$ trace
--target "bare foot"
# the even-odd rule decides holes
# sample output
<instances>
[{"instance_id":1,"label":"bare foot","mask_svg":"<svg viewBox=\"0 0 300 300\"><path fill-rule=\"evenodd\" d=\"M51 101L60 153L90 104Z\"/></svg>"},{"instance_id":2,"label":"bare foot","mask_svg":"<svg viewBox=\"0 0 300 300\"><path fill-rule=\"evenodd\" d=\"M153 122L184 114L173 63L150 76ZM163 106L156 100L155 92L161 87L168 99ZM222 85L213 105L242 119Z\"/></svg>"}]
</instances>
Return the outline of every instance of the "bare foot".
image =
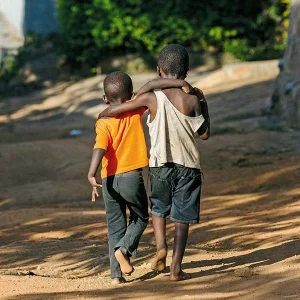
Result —
<instances>
[{"instance_id":1,"label":"bare foot","mask_svg":"<svg viewBox=\"0 0 300 300\"><path fill-rule=\"evenodd\" d=\"M171 275L170 273L170 280L173 281L180 281L187 280L191 278L191 274L186 273L182 271L181 271L176 275Z\"/></svg>"},{"instance_id":2,"label":"bare foot","mask_svg":"<svg viewBox=\"0 0 300 300\"><path fill-rule=\"evenodd\" d=\"M119 249L115 251L115 256L120 265L121 270L123 274L127 275L131 275L131 274L134 270L134 268L130 265L130 261L128 259L126 255L124 255L120 249Z\"/></svg>"},{"instance_id":3,"label":"bare foot","mask_svg":"<svg viewBox=\"0 0 300 300\"><path fill-rule=\"evenodd\" d=\"M166 266L167 249L161 249L157 251L155 256L152 262L151 266L152 270L159 272L163 272L165 270Z\"/></svg>"},{"instance_id":4,"label":"bare foot","mask_svg":"<svg viewBox=\"0 0 300 300\"><path fill-rule=\"evenodd\" d=\"M126 280L122 277L118 278L114 278L111 280L111 284L114 285L118 285L126 282Z\"/></svg>"}]
</instances>

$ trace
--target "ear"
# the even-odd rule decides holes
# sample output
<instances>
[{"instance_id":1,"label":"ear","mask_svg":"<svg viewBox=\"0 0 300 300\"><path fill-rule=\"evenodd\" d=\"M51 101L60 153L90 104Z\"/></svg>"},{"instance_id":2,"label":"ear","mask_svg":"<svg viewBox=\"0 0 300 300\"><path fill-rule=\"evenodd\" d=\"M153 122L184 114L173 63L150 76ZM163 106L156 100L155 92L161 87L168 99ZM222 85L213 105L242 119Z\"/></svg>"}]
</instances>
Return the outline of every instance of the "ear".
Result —
<instances>
[{"instance_id":1,"label":"ear","mask_svg":"<svg viewBox=\"0 0 300 300\"><path fill-rule=\"evenodd\" d=\"M109 104L109 102L106 96L104 94L103 96L103 100L105 104Z\"/></svg>"}]
</instances>

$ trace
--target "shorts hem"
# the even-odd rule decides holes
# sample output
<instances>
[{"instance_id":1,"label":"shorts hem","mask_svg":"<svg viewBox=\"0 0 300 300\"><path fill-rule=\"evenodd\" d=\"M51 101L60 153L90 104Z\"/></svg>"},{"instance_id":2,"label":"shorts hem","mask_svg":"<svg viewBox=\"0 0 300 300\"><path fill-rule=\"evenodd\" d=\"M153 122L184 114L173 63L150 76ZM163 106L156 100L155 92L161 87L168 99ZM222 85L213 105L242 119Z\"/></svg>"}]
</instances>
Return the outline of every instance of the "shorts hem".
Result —
<instances>
[{"instance_id":1,"label":"shorts hem","mask_svg":"<svg viewBox=\"0 0 300 300\"><path fill-rule=\"evenodd\" d=\"M114 249L115 253L118 249L122 249L121 250L123 254L128 256L131 257L136 257L137 250L136 249L132 251L129 250L129 249L122 245L117 244L117 245Z\"/></svg>"},{"instance_id":2,"label":"shorts hem","mask_svg":"<svg viewBox=\"0 0 300 300\"><path fill-rule=\"evenodd\" d=\"M158 217L165 218L170 214L164 214L153 211L151 211L151 214Z\"/></svg>"},{"instance_id":3,"label":"shorts hem","mask_svg":"<svg viewBox=\"0 0 300 300\"><path fill-rule=\"evenodd\" d=\"M172 217L169 219L173 222L187 224L197 224L199 223L199 219L193 220L184 220L176 219Z\"/></svg>"}]
</instances>

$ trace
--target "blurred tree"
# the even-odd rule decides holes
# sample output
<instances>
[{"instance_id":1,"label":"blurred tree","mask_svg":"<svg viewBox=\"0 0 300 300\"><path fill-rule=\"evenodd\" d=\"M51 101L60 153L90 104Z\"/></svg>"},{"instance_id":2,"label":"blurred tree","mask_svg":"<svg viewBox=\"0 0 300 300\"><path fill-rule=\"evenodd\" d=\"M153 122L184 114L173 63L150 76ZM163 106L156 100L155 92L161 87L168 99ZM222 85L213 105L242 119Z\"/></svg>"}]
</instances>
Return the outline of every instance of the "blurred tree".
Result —
<instances>
[{"instance_id":1,"label":"blurred tree","mask_svg":"<svg viewBox=\"0 0 300 300\"><path fill-rule=\"evenodd\" d=\"M193 51L226 51L231 52L239 58L243 60L265 59L279 57L284 49L284 38L286 14L289 0L263 0L259 1L219 0L202 0L201 2L192 0L175 0L169 1L153 0L149 1L135 0L58 0L58 12L62 37L62 47L68 61L73 64L84 63L95 66L101 58L114 54L130 52L147 52L155 55L168 43L178 43L189 48Z\"/></svg>"},{"instance_id":2,"label":"blurred tree","mask_svg":"<svg viewBox=\"0 0 300 300\"><path fill-rule=\"evenodd\" d=\"M240 6L241 11L239 13L242 17L243 21L237 29L237 35L233 38L224 40L224 50L232 53L238 58L242 60L256 60L271 59L280 57L284 51L286 38L286 32L288 24L289 0L264 0L260 1L244 1L243 5Z\"/></svg>"},{"instance_id":3,"label":"blurred tree","mask_svg":"<svg viewBox=\"0 0 300 300\"><path fill-rule=\"evenodd\" d=\"M98 49L92 35L92 30L93 28L89 21L89 18L91 6L91 1L67 0L69 1L61 0L57 0L59 24L61 35L60 47L61 47L66 55L66 61L76 68L77 63L95 62L99 59Z\"/></svg>"},{"instance_id":4,"label":"blurred tree","mask_svg":"<svg viewBox=\"0 0 300 300\"><path fill-rule=\"evenodd\" d=\"M272 96L272 111L279 120L282 121L289 126L300 128L300 0L291 0L290 20L289 25L287 46L285 51L284 58L281 63L280 66L281 71L276 80L274 90Z\"/></svg>"}]
</instances>

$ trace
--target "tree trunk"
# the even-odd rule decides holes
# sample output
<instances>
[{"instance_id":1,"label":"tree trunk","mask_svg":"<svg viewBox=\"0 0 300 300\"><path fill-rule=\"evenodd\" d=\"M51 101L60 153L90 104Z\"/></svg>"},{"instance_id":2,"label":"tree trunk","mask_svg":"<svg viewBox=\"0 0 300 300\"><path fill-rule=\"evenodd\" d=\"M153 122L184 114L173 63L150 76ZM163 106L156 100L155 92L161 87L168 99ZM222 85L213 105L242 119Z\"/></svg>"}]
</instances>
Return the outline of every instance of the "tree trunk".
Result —
<instances>
[{"instance_id":1,"label":"tree trunk","mask_svg":"<svg viewBox=\"0 0 300 300\"><path fill-rule=\"evenodd\" d=\"M271 111L273 116L280 122L290 127L300 128L300 0L291 0L290 20L288 32L288 39L283 61L283 66L280 66L281 71L275 81L275 85L272 97L272 102Z\"/></svg>"}]
</instances>

